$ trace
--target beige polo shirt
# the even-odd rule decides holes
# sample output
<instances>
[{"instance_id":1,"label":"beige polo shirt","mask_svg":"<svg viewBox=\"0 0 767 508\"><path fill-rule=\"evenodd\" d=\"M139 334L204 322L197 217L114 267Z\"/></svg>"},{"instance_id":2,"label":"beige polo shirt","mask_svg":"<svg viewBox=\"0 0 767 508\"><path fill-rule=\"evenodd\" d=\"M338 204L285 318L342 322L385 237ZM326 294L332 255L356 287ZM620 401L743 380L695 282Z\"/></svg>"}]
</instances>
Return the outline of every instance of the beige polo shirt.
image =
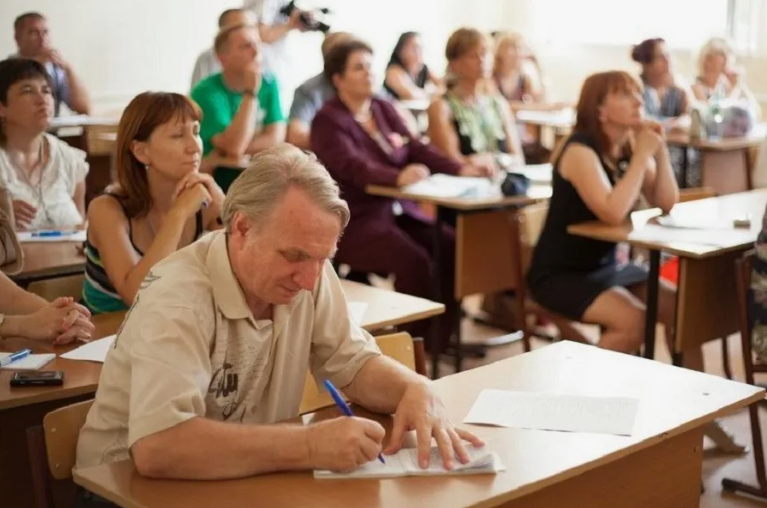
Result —
<instances>
[{"instance_id":1,"label":"beige polo shirt","mask_svg":"<svg viewBox=\"0 0 767 508\"><path fill-rule=\"evenodd\" d=\"M329 379L340 388L349 384L366 361L380 353L372 337L350 319L343 291L331 264L327 263L313 292L301 291L289 305L274 306L273 320L254 320L229 262L225 233L214 232L172 255L154 267L145 280L105 362L95 399L79 438L76 464L78 469L128 458L130 447L141 438L164 430L195 417L206 417L214 420L253 424L271 423L297 416L308 366L317 379Z\"/></svg>"}]
</instances>

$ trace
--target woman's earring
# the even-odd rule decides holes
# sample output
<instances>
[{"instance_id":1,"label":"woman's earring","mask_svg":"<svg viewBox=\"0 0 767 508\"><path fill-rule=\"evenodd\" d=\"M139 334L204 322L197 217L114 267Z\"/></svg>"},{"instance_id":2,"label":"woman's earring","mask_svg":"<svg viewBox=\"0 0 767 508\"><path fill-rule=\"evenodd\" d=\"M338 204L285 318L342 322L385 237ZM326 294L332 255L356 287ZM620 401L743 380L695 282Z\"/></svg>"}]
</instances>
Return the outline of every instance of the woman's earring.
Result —
<instances>
[{"instance_id":1,"label":"woman's earring","mask_svg":"<svg viewBox=\"0 0 767 508\"><path fill-rule=\"evenodd\" d=\"M145 166L146 171L148 172L150 170L150 166L151 165L147 164Z\"/></svg>"}]
</instances>

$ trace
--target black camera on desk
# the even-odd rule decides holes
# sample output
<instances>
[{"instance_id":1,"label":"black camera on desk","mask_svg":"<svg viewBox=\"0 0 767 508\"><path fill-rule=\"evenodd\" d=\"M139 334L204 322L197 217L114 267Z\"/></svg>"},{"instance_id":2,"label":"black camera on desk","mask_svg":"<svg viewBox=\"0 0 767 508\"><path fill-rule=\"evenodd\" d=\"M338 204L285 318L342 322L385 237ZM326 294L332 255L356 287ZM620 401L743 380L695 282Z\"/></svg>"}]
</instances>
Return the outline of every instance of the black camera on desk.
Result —
<instances>
[{"instance_id":1,"label":"black camera on desk","mask_svg":"<svg viewBox=\"0 0 767 508\"><path fill-rule=\"evenodd\" d=\"M315 31L319 31L325 34L329 32L331 28L329 24L327 23L326 18L331 12L328 8L322 8L309 11L305 11L296 6L296 0L292 0L280 10L280 14L290 17L297 8L300 11L299 18L307 30Z\"/></svg>"}]
</instances>

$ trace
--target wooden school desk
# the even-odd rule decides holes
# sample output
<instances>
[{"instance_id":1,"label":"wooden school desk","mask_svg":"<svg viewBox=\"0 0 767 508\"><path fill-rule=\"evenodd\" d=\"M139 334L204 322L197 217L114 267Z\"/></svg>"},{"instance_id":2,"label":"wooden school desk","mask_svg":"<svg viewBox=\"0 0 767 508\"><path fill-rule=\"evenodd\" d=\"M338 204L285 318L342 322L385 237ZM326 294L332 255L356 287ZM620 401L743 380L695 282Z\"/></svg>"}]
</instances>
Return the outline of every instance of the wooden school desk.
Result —
<instances>
[{"instance_id":1,"label":"wooden school desk","mask_svg":"<svg viewBox=\"0 0 767 508\"><path fill-rule=\"evenodd\" d=\"M684 148L682 152L682 174L680 186L684 187L687 183L687 173L689 164L687 147L700 151L700 163L701 185L713 188L717 194L726 194L753 189L753 162L752 151L758 149L764 141L767 130L767 126L762 124L755 127L748 136L735 138L724 138L717 140L696 139L683 132L672 132L667 134L667 145Z\"/></svg>"},{"instance_id":2,"label":"wooden school desk","mask_svg":"<svg viewBox=\"0 0 767 508\"><path fill-rule=\"evenodd\" d=\"M693 221L718 220L727 221L748 214L751 221L750 229L744 230L743 235L724 242L715 229L710 232L712 240L721 245L705 245L660 239L656 241L632 239L631 234L634 229L638 230L651 218L661 213L657 209L635 212L631 216L631 222L618 226L611 226L596 222L573 225L567 229L571 234L611 242L626 242L631 245L649 250L650 270L648 280L644 354L648 359L654 356L660 261L660 251L679 256L679 278L677 288L677 308L674 362L678 364L684 351L700 345L709 340L727 336L738 331L734 270L734 260L752 246L762 226L762 219L767 203L767 190L755 190L678 204L672 209L672 216Z\"/></svg>"},{"instance_id":3,"label":"wooden school desk","mask_svg":"<svg viewBox=\"0 0 767 508\"><path fill-rule=\"evenodd\" d=\"M78 242L64 241L56 242L23 243L22 248L24 255L24 264L22 272L11 277L18 285L25 286L34 281L81 274L84 272L86 259L82 249L82 244Z\"/></svg>"},{"instance_id":4,"label":"wooden school desk","mask_svg":"<svg viewBox=\"0 0 767 508\"><path fill-rule=\"evenodd\" d=\"M436 295L440 295L441 232L448 213L457 214L456 233L455 300L459 303L465 296L483 293L494 293L518 288L522 275L516 208L551 197L551 185L544 183L532 183L527 195L510 197L503 196L476 198L446 198L410 193L394 187L370 186L365 190L371 195L388 197L399 200L410 200L435 206L436 214L433 230L434 290ZM461 342L460 325L461 313L458 311L454 328L457 340L454 345L456 370L461 371L464 351ZM432 377L438 377L438 364L439 354L432 352ZM439 345L435 339L435 352L452 345ZM516 302L523 302L523 298L517 297ZM516 264L509 260L519 260ZM521 307L519 315L523 315Z\"/></svg>"},{"instance_id":5,"label":"wooden school desk","mask_svg":"<svg viewBox=\"0 0 767 508\"><path fill-rule=\"evenodd\" d=\"M390 327L394 327L412 322L430 318L444 313L445 308L443 304L424 299L347 280L341 279L341 284L348 302L362 302L368 305L362 319L361 326L368 331L372 332Z\"/></svg>"},{"instance_id":6,"label":"wooden school desk","mask_svg":"<svg viewBox=\"0 0 767 508\"><path fill-rule=\"evenodd\" d=\"M310 472L275 474L229 481L172 481L145 479L137 474L131 461L73 471L76 483L126 508L236 507L265 506L276 508L300 506L316 508L335 507L395 508L416 506L450 508L485 508L497 506L527 508L691 508L699 505L704 424L765 397L762 389L703 374L571 342L561 342L541 349L437 380L434 384L453 422L461 422L482 389L488 388L598 396L626 396L641 400L632 437L469 426L499 454L507 469L497 475L419 477L373 480L315 480ZM339 416L337 409L329 408L303 417L303 423ZM391 417L377 416L379 420L390 430Z\"/></svg>"},{"instance_id":7,"label":"wooden school desk","mask_svg":"<svg viewBox=\"0 0 767 508\"><path fill-rule=\"evenodd\" d=\"M13 471L13 475L0 474L0 500L15 499L19 501L8 506L31 506L31 479L26 444L26 428L41 424L44 415L56 408L93 397L98 384L102 363L75 361L58 358L46 366L44 370L60 370L65 372L65 384L61 387L10 389L9 382L12 372L0 370L0 440L3 444L0 454L0 471ZM348 301L365 302L368 306L362 321L363 328L373 331L431 317L444 312L444 305L415 297L347 281L341 281ZM0 340L0 351L13 351L26 347L33 347L36 353L53 352L60 354L67 352L78 345L54 348L48 343L18 339ZM100 338L115 333L122 322L125 312L98 315L92 320L98 326L93 338ZM69 493L65 491L57 494L57 498L65 498Z\"/></svg>"},{"instance_id":8,"label":"wooden school desk","mask_svg":"<svg viewBox=\"0 0 767 508\"><path fill-rule=\"evenodd\" d=\"M91 398L97 387L102 364L57 358L42 369L64 371L65 379L62 387L11 388L9 384L13 371L0 370L0 501L0 505L10 507L24 507L33 506L32 481L26 441L26 429L36 425L41 425L44 415L57 408ZM80 345L76 344L54 348L49 342L10 338L0 341L0 351L9 352L28 347L32 348L34 353L54 353L60 355ZM93 339L101 338L115 333L122 321L123 313L98 315L92 319L96 327ZM57 490L53 494L63 501L71 492Z\"/></svg>"}]
</instances>

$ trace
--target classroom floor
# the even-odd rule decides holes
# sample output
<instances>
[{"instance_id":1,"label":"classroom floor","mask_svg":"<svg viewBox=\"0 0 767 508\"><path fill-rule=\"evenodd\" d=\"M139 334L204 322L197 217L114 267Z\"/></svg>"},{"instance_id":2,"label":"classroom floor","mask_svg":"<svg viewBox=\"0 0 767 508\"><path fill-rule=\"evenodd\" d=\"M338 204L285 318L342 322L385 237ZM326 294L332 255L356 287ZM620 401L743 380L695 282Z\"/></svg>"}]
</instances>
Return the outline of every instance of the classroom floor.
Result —
<instances>
[{"instance_id":1,"label":"classroom floor","mask_svg":"<svg viewBox=\"0 0 767 508\"><path fill-rule=\"evenodd\" d=\"M721 479L726 477L755 483L755 475L752 455L750 453L742 457L715 457L711 456L704 458L703 475L706 490L701 499L700 508L733 508L766 507L767 503L729 494L722 494ZM483 340L505 334L502 330L476 323L471 318L463 320L462 329L465 342L479 342ZM470 368L493 362L523 352L521 342L490 349L486 359L469 359L465 361L465 368ZM738 442L751 445L751 438L748 414L745 410L724 420L724 424L736 437ZM707 345L704 350L707 372L716 375L723 375L720 344L716 341ZM733 335L729 340L733 374L738 379L743 379L743 366L737 359L741 358L739 338ZM663 339L662 326L658 328L658 344L656 348L660 361L671 363ZM466 298L463 307L471 314L477 311L479 304L479 298ZM448 358L439 366L442 375L454 372L453 363ZM764 411L761 421L763 435L767 435L767 411ZM534 339L533 348L544 347L549 343Z\"/></svg>"}]
</instances>

